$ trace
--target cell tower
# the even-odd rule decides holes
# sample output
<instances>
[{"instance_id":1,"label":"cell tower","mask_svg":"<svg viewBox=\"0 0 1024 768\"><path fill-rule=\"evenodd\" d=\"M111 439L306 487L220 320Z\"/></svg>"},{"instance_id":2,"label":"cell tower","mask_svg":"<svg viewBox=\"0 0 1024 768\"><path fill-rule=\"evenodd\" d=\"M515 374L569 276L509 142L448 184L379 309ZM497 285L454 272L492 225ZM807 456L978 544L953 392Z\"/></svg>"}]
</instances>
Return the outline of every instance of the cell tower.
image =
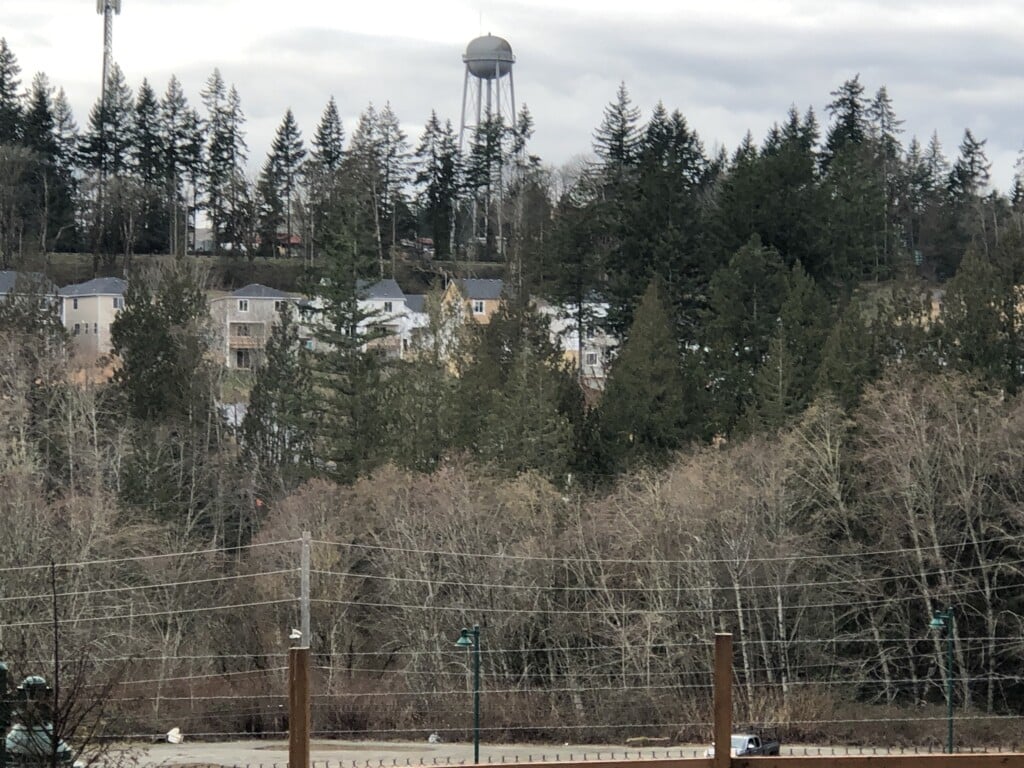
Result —
<instances>
[{"instance_id":1,"label":"cell tower","mask_svg":"<svg viewBox=\"0 0 1024 768\"><path fill-rule=\"evenodd\" d=\"M510 45L505 39L489 34L474 39L469 43L463 56L465 71L459 139L460 152L465 153L467 128L473 139L482 127L495 122L504 123L516 131L516 115L513 67L515 59ZM492 170L496 172L493 187L491 181L487 181L482 207L483 216L481 220L479 193L474 197L472 215L472 234L475 241L479 241L478 233L482 230L485 252L489 252L494 245L500 254L505 252L502 215L503 181L504 170L500 165ZM495 228L491 224L492 207L496 217ZM498 206L492 206L496 197Z\"/></svg>"},{"instance_id":2,"label":"cell tower","mask_svg":"<svg viewBox=\"0 0 1024 768\"><path fill-rule=\"evenodd\" d=\"M122 0L97 0L97 13L104 16L104 37L103 66L101 88L101 104L106 106L106 90L111 68L113 61L112 47L113 27L113 16L121 13Z\"/></svg>"}]
</instances>

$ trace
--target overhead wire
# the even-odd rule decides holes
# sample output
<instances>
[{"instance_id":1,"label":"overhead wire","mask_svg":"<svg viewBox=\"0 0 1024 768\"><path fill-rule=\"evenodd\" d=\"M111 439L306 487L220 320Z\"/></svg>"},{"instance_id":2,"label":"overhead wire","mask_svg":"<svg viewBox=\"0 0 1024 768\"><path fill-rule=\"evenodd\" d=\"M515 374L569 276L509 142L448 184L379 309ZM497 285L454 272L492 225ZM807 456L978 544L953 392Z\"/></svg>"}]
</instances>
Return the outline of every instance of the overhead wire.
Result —
<instances>
[{"instance_id":1,"label":"overhead wire","mask_svg":"<svg viewBox=\"0 0 1024 768\"><path fill-rule=\"evenodd\" d=\"M906 547L858 552L738 558L687 558L669 559L636 557L630 558L603 558L587 554L558 556L524 555L508 553L463 552L448 550L426 549L314 539L313 544L401 554L414 554L448 558L490 559L541 562L591 564L617 564L638 565L642 564L683 565L749 564L754 563L791 562L814 560L839 560L854 557L862 558L940 550L1006 542L1024 542L1024 534L995 537L975 542L961 542L924 547Z\"/></svg>"}]
</instances>

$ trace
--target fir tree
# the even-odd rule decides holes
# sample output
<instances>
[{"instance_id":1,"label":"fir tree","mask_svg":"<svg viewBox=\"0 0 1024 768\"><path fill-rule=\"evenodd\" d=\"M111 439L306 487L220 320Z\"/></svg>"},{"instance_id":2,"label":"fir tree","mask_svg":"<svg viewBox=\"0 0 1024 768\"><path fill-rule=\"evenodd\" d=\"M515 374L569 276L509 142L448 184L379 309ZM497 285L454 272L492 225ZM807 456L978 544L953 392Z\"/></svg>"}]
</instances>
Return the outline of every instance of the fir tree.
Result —
<instances>
[{"instance_id":1,"label":"fir tree","mask_svg":"<svg viewBox=\"0 0 1024 768\"><path fill-rule=\"evenodd\" d=\"M652 282L640 302L627 338L612 368L601 403L598 419L601 449L610 470L619 471L643 464L661 465L692 436L689 426L694 416L686 412L694 403L688 396L689 387L681 372L674 331L669 313L656 282Z\"/></svg>"},{"instance_id":2,"label":"fir tree","mask_svg":"<svg viewBox=\"0 0 1024 768\"><path fill-rule=\"evenodd\" d=\"M21 71L14 54L9 47L6 38L0 37L0 144L14 144L21 138L21 124L22 112L19 96L20 81L18 77Z\"/></svg>"},{"instance_id":3,"label":"fir tree","mask_svg":"<svg viewBox=\"0 0 1024 768\"><path fill-rule=\"evenodd\" d=\"M285 230L289 245L293 233L292 222L292 215L296 192L300 178L303 161L306 155L300 132L290 107L286 112L281 124L278 128L268 158L268 165L275 190L279 198L283 201Z\"/></svg>"},{"instance_id":4,"label":"fir tree","mask_svg":"<svg viewBox=\"0 0 1024 768\"><path fill-rule=\"evenodd\" d=\"M264 360L257 370L247 410L242 424L243 452L248 464L255 472L259 483L265 491L287 492L309 473L313 464L312 441L314 430L309 418L311 404L315 399L308 353L301 345L293 307L287 305L279 312L277 321L273 326L265 348Z\"/></svg>"},{"instance_id":5,"label":"fir tree","mask_svg":"<svg viewBox=\"0 0 1024 768\"><path fill-rule=\"evenodd\" d=\"M421 215L433 241L438 258L447 258L450 253L450 245L454 234L452 229L460 180L460 166L456 140L450 120L442 126L436 114L432 111L415 154L417 166L415 182L420 191L419 204Z\"/></svg>"}]
</instances>

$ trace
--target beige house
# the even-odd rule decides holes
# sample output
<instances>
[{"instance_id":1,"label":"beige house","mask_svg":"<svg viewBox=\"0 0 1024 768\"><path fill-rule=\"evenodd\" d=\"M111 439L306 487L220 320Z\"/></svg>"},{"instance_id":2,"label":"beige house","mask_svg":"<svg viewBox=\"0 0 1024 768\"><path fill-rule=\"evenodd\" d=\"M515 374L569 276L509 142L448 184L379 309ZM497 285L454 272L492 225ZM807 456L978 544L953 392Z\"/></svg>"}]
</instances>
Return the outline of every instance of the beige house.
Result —
<instances>
[{"instance_id":1,"label":"beige house","mask_svg":"<svg viewBox=\"0 0 1024 768\"><path fill-rule=\"evenodd\" d=\"M489 323L492 316L502 304L503 281L499 279L458 279L449 283L442 300L446 305L461 304L465 309L467 318L472 318L475 322L485 325Z\"/></svg>"},{"instance_id":2,"label":"beige house","mask_svg":"<svg viewBox=\"0 0 1024 768\"><path fill-rule=\"evenodd\" d=\"M124 295L127 285L125 280L118 278L97 278L84 283L69 285L59 289L58 294L61 304L61 317L64 325L71 336L74 354L80 358L94 360L111 352L111 327L114 320L124 306Z\"/></svg>"},{"instance_id":3,"label":"beige house","mask_svg":"<svg viewBox=\"0 0 1024 768\"><path fill-rule=\"evenodd\" d=\"M257 284L250 284L227 295L214 298L209 301L209 309L215 334L214 349L220 362L229 368L246 370L254 368L259 364L273 325L278 319L280 311L285 308L293 309L298 301L300 296Z\"/></svg>"}]
</instances>

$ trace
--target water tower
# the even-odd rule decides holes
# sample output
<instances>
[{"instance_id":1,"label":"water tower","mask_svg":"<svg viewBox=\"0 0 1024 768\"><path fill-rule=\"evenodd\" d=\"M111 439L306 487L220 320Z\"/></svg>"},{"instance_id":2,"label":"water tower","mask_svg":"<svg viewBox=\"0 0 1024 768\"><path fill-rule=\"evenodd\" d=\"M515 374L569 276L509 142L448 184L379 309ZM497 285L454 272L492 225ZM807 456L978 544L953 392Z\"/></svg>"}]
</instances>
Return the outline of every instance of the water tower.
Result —
<instances>
[{"instance_id":1,"label":"water tower","mask_svg":"<svg viewBox=\"0 0 1024 768\"><path fill-rule=\"evenodd\" d=\"M513 66L515 59L510 44L503 38L488 34L471 40L463 57L465 70L460 129L460 150L464 147L466 129L470 130L471 134L489 118L504 118L514 129L516 117Z\"/></svg>"}]
</instances>

